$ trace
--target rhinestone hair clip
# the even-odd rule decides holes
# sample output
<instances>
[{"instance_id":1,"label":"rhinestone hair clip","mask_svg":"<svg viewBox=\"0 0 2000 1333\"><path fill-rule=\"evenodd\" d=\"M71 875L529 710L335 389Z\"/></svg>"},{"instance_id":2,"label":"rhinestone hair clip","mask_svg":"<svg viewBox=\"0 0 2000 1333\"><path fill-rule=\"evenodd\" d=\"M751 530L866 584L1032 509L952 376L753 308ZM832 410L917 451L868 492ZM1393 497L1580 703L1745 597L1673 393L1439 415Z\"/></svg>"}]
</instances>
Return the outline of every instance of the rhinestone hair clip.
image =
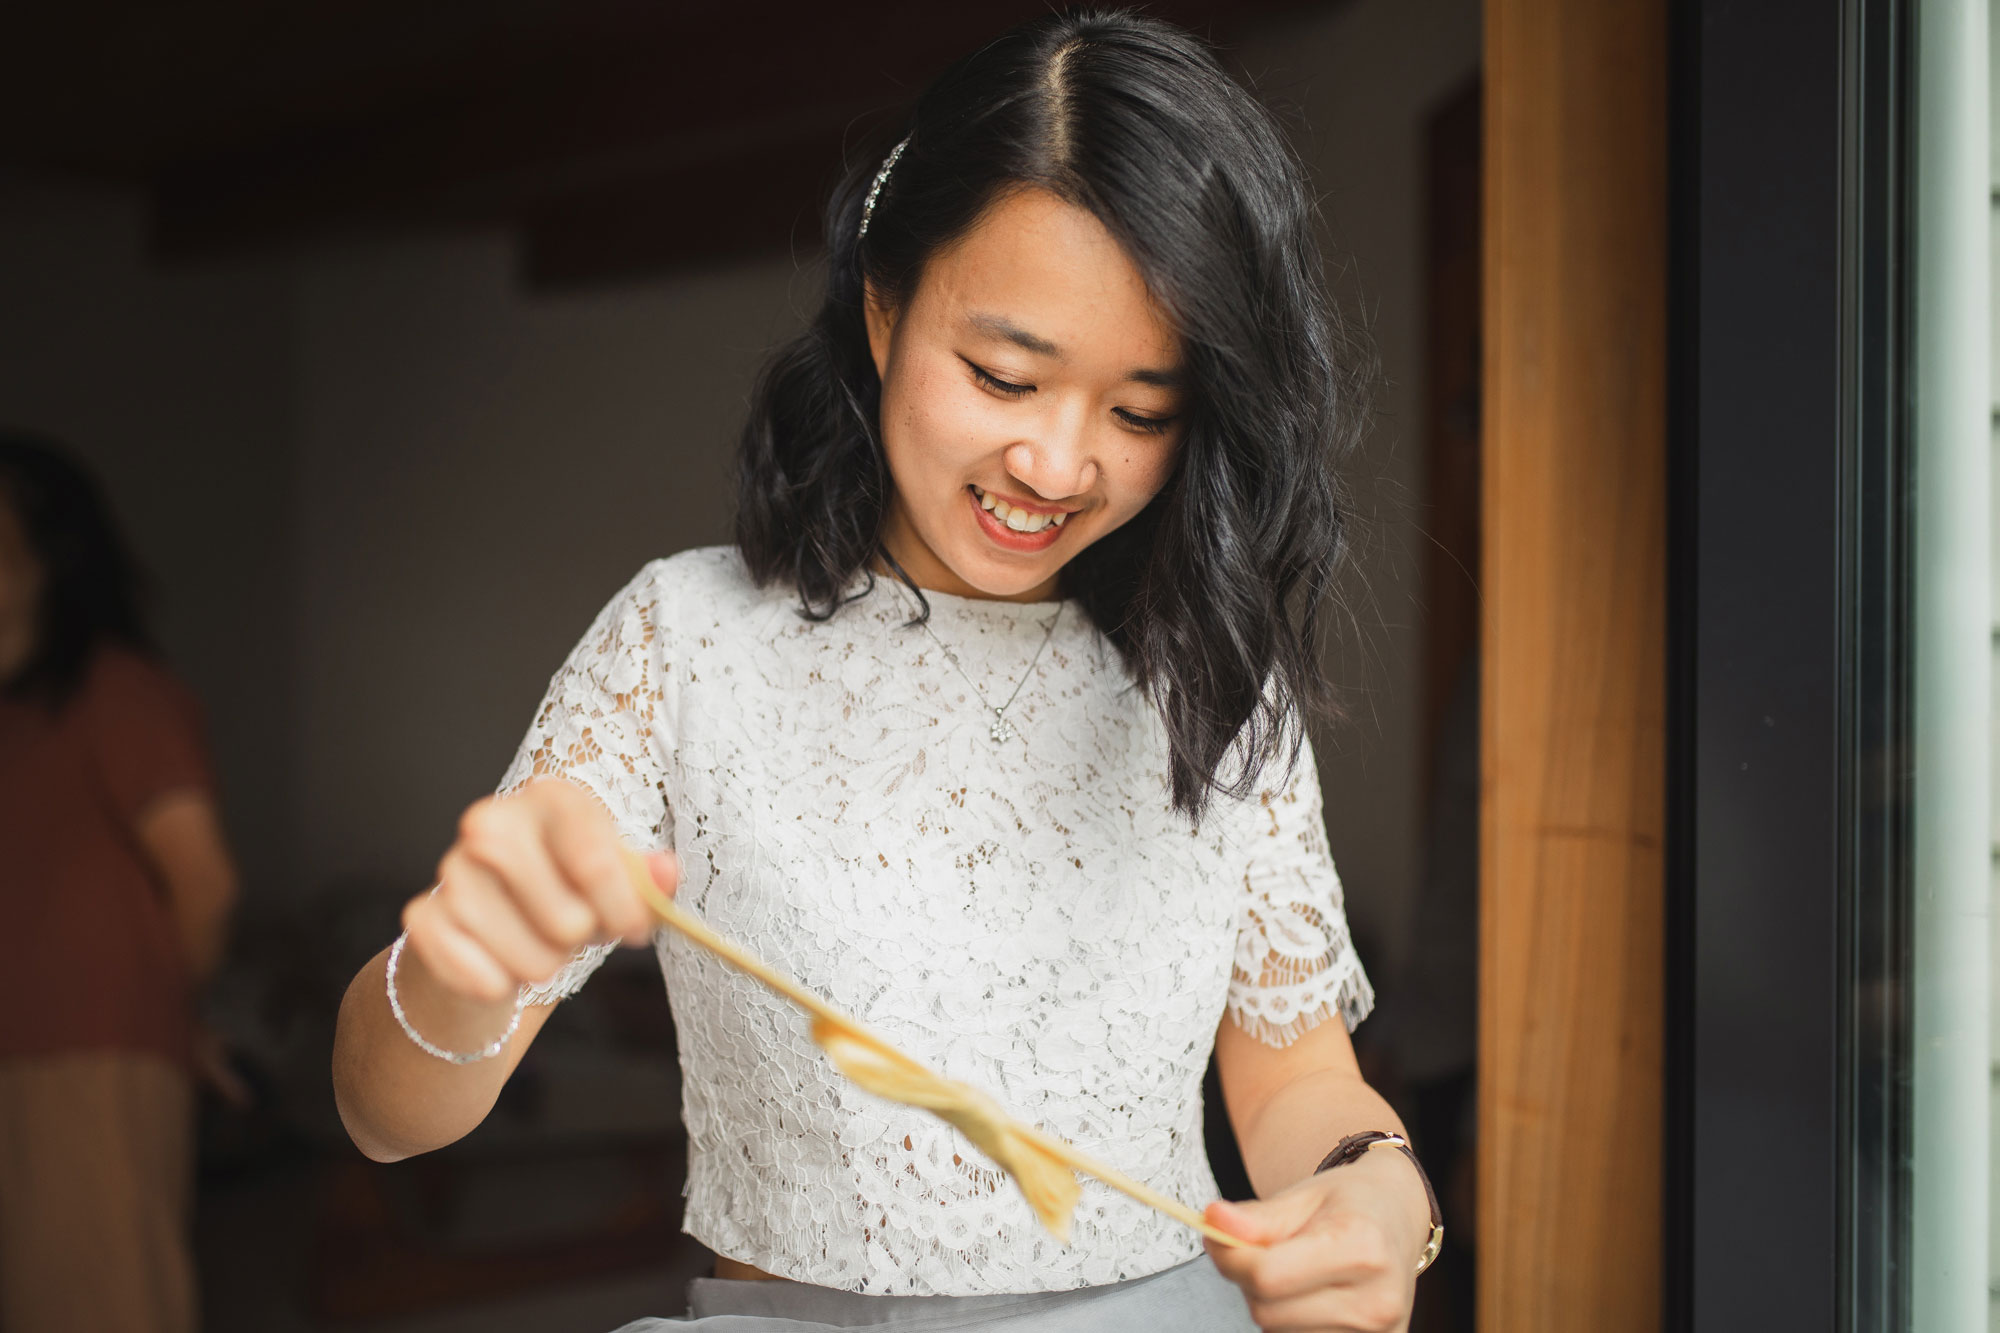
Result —
<instances>
[{"instance_id":1,"label":"rhinestone hair clip","mask_svg":"<svg viewBox=\"0 0 2000 1333\"><path fill-rule=\"evenodd\" d=\"M856 239L864 238L867 233L877 201L894 166L910 143L910 136L906 135L889 153L874 178L864 204L863 214Z\"/></svg>"}]
</instances>

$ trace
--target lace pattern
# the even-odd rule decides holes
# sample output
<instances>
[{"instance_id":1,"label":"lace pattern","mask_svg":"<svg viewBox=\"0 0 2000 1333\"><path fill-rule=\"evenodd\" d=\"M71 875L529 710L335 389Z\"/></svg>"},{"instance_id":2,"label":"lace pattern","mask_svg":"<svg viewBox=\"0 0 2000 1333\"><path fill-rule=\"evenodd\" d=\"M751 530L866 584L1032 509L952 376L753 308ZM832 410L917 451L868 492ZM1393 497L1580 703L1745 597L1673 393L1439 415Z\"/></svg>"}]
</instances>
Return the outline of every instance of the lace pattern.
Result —
<instances>
[{"instance_id":1,"label":"lace pattern","mask_svg":"<svg viewBox=\"0 0 2000 1333\"><path fill-rule=\"evenodd\" d=\"M671 668L659 649L654 607L641 604L636 594L649 576L644 572L599 614L551 681L528 733L498 788L509 794L536 777L561 776L586 788L609 810L621 838L639 851L666 850L673 846L663 779L672 759L655 715ZM548 1004L575 992L616 946L613 942L584 948L548 984L523 991L526 1004Z\"/></svg>"},{"instance_id":2,"label":"lace pattern","mask_svg":"<svg viewBox=\"0 0 2000 1333\"><path fill-rule=\"evenodd\" d=\"M1195 1207L1216 1196L1203 1145L1201 1081L1222 1014L1276 1046L1338 1013L1351 1028L1373 997L1349 936L1309 748L1283 786L1246 801L1219 801L1197 831L1169 806L1162 725L1107 643L1072 606L1009 711L1020 736L996 746L977 697L920 627L909 592L888 580L823 624L801 619L787 590L754 588L733 548L704 548L650 564L607 606L555 677L501 789L553 773L591 789L635 847L678 849L687 905L944 1074L990 1090L1012 1111ZM662 931L655 941L680 1039L690 1163L685 1230L715 1250L783 1276L858 1292L968 1294L1075 1288L1157 1272L1199 1254L1199 1236L1088 1179L1067 1249L1045 1233L1011 1183L942 1121L858 1091L832 1070L790 1005L679 937ZM1006 698L1040 647L1056 604L999 603L931 594L932 626L988 698ZM583 950L532 1002L550 1003L580 987L610 946Z\"/></svg>"},{"instance_id":3,"label":"lace pattern","mask_svg":"<svg viewBox=\"0 0 2000 1333\"><path fill-rule=\"evenodd\" d=\"M1243 904L1237 932L1228 1003L1229 1014L1244 1031L1273 1046L1284 1047L1337 1011L1351 1031L1373 1009L1374 992L1355 954L1344 913L1344 896L1326 840L1321 791L1310 744L1301 747L1298 765L1281 790L1263 789L1256 798L1252 846L1243 871Z\"/></svg>"}]
</instances>

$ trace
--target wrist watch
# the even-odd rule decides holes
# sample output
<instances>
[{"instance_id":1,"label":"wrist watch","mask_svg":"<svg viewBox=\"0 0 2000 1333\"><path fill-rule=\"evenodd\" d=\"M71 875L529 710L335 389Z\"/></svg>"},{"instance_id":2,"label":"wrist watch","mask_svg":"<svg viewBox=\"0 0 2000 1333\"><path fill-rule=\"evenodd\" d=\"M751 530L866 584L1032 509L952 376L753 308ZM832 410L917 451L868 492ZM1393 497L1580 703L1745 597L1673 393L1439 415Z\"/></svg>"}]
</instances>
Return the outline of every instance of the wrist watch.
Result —
<instances>
[{"instance_id":1,"label":"wrist watch","mask_svg":"<svg viewBox=\"0 0 2000 1333\"><path fill-rule=\"evenodd\" d=\"M1431 1228L1429 1241L1416 1267L1416 1272L1420 1274L1434 1262L1441 1250L1443 1238L1441 1211L1433 1186L1407 1141L1402 1135L1386 1131L1374 1130L1351 1134L1341 1140L1315 1170L1314 1175L1357 1161L1377 1143L1385 1143L1401 1151L1416 1170L1425 1192L1429 1208Z\"/></svg>"}]
</instances>

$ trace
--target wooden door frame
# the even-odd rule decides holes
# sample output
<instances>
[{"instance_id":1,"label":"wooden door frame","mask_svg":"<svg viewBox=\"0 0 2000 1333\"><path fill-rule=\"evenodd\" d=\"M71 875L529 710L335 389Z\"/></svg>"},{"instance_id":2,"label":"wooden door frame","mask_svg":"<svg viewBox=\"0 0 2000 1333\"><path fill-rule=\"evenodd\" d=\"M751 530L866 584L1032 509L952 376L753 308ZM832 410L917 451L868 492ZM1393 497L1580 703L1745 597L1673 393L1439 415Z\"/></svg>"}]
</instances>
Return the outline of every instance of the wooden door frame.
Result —
<instances>
[{"instance_id":1,"label":"wooden door frame","mask_svg":"<svg viewBox=\"0 0 2000 1333\"><path fill-rule=\"evenodd\" d=\"M1642 1333L1661 1319L1666 790L1668 202L1668 0L1486 0L1484 471L1478 1300L1481 1333Z\"/></svg>"}]
</instances>

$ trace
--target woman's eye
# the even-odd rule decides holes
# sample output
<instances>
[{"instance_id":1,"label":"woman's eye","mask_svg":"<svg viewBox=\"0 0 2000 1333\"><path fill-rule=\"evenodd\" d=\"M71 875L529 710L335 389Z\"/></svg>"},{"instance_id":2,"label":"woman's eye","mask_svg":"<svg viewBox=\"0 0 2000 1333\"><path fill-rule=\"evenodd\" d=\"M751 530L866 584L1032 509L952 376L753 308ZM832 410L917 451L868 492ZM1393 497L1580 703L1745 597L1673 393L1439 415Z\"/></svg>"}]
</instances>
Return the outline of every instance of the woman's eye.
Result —
<instances>
[{"instance_id":1,"label":"woman's eye","mask_svg":"<svg viewBox=\"0 0 2000 1333\"><path fill-rule=\"evenodd\" d=\"M974 363L967 361L966 363L979 383L988 389L1008 397L1018 398L1032 392L1036 386L1011 382L1001 379Z\"/></svg>"},{"instance_id":2,"label":"woman's eye","mask_svg":"<svg viewBox=\"0 0 2000 1333\"><path fill-rule=\"evenodd\" d=\"M1177 420L1176 416L1154 417L1145 416L1122 409L1118 409L1114 412L1123 422L1132 428L1151 434L1163 434L1170 430Z\"/></svg>"},{"instance_id":3,"label":"woman's eye","mask_svg":"<svg viewBox=\"0 0 2000 1333\"><path fill-rule=\"evenodd\" d=\"M1036 391L1036 386L1005 380L968 359L962 358L978 384L988 390L1011 399L1021 398ZM1143 433L1157 435L1168 433L1178 419L1177 415L1149 416L1120 408L1112 413L1127 427Z\"/></svg>"}]
</instances>

